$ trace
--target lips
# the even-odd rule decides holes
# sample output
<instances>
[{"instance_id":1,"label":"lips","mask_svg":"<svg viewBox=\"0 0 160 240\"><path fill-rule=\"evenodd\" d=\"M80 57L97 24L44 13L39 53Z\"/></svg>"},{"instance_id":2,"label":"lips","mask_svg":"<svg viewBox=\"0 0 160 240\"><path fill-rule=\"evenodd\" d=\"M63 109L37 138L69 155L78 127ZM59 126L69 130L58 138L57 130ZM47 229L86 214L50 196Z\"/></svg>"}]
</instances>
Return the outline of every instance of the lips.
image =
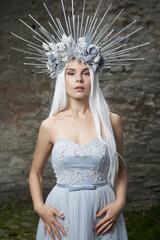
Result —
<instances>
[{"instance_id":1,"label":"lips","mask_svg":"<svg viewBox=\"0 0 160 240\"><path fill-rule=\"evenodd\" d=\"M78 86L73 89L84 89L84 87L80 86Z\"/></svg>"}]
</instances>

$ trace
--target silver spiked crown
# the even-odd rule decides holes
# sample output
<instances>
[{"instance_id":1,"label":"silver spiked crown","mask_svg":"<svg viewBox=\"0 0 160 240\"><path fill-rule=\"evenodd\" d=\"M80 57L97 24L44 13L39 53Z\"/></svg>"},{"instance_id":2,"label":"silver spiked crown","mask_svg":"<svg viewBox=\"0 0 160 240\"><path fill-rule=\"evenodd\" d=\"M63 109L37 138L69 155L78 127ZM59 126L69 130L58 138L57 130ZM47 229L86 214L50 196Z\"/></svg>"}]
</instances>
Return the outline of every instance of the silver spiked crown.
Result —
<instances>
[{"instance_id":1,"label":"silver spiked crown","mask_svg":"<svg viewBox=\"0 0 160 240\"><path fill-rule=\"evenodd\" d=\"M33 16L29 15L32 19L39 27L39 32L35 30L22 20L18 19L34 33L33 37L39 44L30 41L12 32L11 34L27 43L27 50L11 47L13 49L33 56L25 56L26 59L37 61L37 63L32 62L24 63L26 65L33 65L41 70L37 73L47 73L51 78L55 78L58 72L61 72L69 61L75 57L78 60L90 65L94 72L100 72L105 68L109 68L115 65L131 65L132 60L142 60L145 58L135 58L129 57L132 50L149 44L151 42L148 42L128 47L126 43L121 43L126 39L143 28L144 27L140 27L126 35L124 31L128 29L137 21L135 20L116 33L112 27L124 10L123 8L110 23L106 22L105 18L109 11L113 3L110 3L99 22L98 23L97 14L103 0L100 0L96 10L93 16L87 15L85 18L85 10L86 0L83 1L83 8L81 16L74 14L74 1L71 0L72 8L72 16L66 16L66 14L63 0L61 0L65 23L66 27L63 26L59 18L54 18L47 7L45 3L43 3L44 6L49 15L52 22L48 21L49 26L52 30L52 33L45 29Z\"/></svg>"}]
</instances>

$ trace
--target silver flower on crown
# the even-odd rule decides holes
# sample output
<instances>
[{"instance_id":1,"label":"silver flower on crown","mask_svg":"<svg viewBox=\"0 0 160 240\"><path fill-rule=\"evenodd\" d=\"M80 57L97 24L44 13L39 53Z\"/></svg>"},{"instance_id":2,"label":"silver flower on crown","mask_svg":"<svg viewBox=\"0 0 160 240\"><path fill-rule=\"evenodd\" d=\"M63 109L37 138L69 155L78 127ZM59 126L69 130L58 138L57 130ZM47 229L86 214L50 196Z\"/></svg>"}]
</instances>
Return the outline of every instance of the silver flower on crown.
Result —
<instances>
[{"instance_id":1,"label":"silver flower on crown","mask_svg":"<svg viewBox=\"0 0 160 240\"><path fill-rule=\"evenodd\" d=\"M137 21L135 20L125 27L121 29L118 33L114 33L114 29L110 29L114 23L122 13L124 9L121 10L113 20L109 24L106 20L103 27L101 26L112 5L112 3L108 6L98 24L96 16L100 7L102 0L99 1L96 11L93 16L87 16L84 22L86 0L84 0L82 13L81 17L74 14L74 1L71 0L72 6L72 18L66 15L63 0L61 0L66 27L66 32L59 18L54 19L47 7L45 3L43 3L52 21L48 23L53 32L52 34L47 30L33 17L29 14L32 19L39 27L39 32L34 30L26 23L23 20L19 19L23 24L27 26L30 30L36 34L32 36L42 44L34 43L11 32L11 34L26 42L28 47L27 50L24 50L12 47L10 48L35 56L31 57L24 57L27 59L39 61L36 63L23 63L27 65L33 65L37 68L41 68L41 73L48 73L51 78L56 78L57 73L61 72L71 59L75 58L79 61L81 61L91 66L94 72L101 72L105 68L109 68L115 65L130 65L129 61L136 60L142 60L145 58L128 58L132 50L149 44L149 42L130 47L126 47L128 43L120 43L143 28L141 27L125 35L122 34L125 31Z\"/></svg>"},{"instance_id":2,"label":"silver flower on crown","mask_svg":"<svg viewBox=\"0 0 160 240\"><path fill-rule=\"evenodd\" d=\"M72 37L72 36L67 37L65 34L63 34L61 42L56 44L52 43L47 44L43 42L43 47L46 51L46 55L48 58L46 65L51 74L50 73L50 77L55 77L55 72L61 72L66 64L67 64L69 60L73 59L75 57L79 61L81 61L90 65L91 65L94 71L102 71L102 70L105 66L105 60L102 55L101 56L100 50L96 45L92 44L87 44L84 37L79 38L77 44Z\"/></svg>"}]
</instances>

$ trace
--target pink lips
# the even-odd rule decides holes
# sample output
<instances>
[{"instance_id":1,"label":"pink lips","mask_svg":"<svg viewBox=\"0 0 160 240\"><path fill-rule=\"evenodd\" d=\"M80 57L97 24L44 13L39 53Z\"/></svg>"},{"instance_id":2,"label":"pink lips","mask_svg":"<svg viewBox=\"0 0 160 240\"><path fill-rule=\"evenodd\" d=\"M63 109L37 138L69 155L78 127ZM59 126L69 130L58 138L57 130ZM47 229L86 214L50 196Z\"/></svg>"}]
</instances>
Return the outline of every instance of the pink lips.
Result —
<instances>
[{"instance_id":1,"label":"pink lips","mask_svg":"<svg viewBox=\"0 0 160 240\"><path fill-rule=\"evenodd\" d=\"M84 87L78 86L79 87L75 87L75 89L84 89Z\"/></svg>"}]
</instances>

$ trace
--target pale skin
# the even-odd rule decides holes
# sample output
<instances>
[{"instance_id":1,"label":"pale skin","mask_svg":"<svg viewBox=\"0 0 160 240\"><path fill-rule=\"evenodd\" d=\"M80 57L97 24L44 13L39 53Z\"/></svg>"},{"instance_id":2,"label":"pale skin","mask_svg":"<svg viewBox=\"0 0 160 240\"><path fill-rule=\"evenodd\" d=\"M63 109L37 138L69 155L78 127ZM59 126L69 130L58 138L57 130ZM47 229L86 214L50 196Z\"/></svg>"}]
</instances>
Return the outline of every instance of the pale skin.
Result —
<instances>
[{"instance_id":1,"label":"pale skin","mask_svg":"<svg viewBox=\"0 0 160 240\"><path fill-rule=\"evenodd\" d=\"M51 230L52 230L59 239L61 239L59 231L66 235L64 228L55 217L56 216L60 218L59 214L58 210L44 203L42 192L42 175L46 162L57 139L62 138L68 139L80 145L84 145L97 138L97 136L94 121L88 103L88 99L91 87L90 74L89 70L86 64L79 62L75 59L72 59L68 64L65 75L65 84L69 102L68 106L62 111L57 114L42 121L40 127L35 150L29 176L29 184L35 212L36 211L43 220L45 236L47 232L49 232L53 240L56 240ZM103 234L108 231L112 233L116 225L117 220L125 204L127 185L127 176L123 161L119 158L120 167L115 179L115 184L116 200L113 202L107 205L97 213L97 218L106 213L105 217L95 225L96 234ZM123 157L123 131L120 117L114 113L110 113L110 119L116 141L118 153ZM82 86L85 88L83 91L79 92L74 89L77 86ZM106 136L101 128L101 132L102 138ZM60 217L64 220L65 216Z\"/></svg>"}]
</instances>

